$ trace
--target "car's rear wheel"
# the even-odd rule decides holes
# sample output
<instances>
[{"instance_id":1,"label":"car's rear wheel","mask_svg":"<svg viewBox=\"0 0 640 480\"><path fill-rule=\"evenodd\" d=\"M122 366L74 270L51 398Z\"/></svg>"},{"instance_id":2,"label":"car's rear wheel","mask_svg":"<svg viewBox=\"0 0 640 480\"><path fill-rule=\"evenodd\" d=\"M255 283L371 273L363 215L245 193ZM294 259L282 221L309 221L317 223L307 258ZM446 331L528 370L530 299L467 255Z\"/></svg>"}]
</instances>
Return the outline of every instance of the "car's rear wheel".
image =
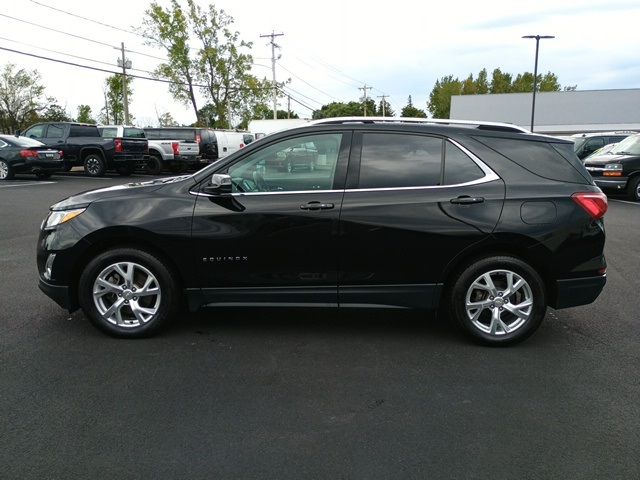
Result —
<instances>
[{"instance_id":1,"label":"car's rear wheel","mask_svg":"<svg viewBox=\"0 0 640 480\"><path fill-rule=\"evenodd\" d=\"M84 168L86 175L93 177L103 176L105 172L106 168L105 163L103 159L99 154L95 153L91 153L84 157Z\"/></svg>"},{"instance_id":2,"label":"car's rear wheel","mask_svg":"<svg viewBox=\"0 0 640 480\"><path fill-rule=\"evenodd\" d=\"M14 174L13 170L11 166L7 161L3 160L0 159L0 181L9 180L13 178Z\"/></svg>"},{"instance_id":3,"label":"car's rear wheel","mask_svg":"<svg viewBox=\"0 0 640 480\"><path fill-rule=\"evenodd\" d=\"M546 302L544 284L539 274L528 264L514 257L496 256L483 259L473 263L460 273L454 281L448 298L450 313L469 334L482 343L497 346L514 344L527 338L540 326L546 311Z\"/></svg>"},{"instance_id":4,"label":"car's rear wheel","mask_svg":"<svg viewBox=\"0 0 640 480\"><path fill-rule=\"evenodd\" d=\"M161 173L162 169L162 159L159 155L155 154L150 154L145 162L145 169L146 173L153 175L157 175Z\"/></svg>"},{"instance_id":5,"label":"car's rear wheel","mask_svg":"<svg viewBox=\"0 0 640 480\"><path fill-rule=\"evenodd\" d=\"M79 300L84 313L97 328L113 336L130 338L151 336L156 333L170 321L178 306L178 295L176 282L170 272L158 258L141 250L124 248L108 251L98 256L87 265L79 279Z\"/></svg>"},{"instance_id":6,"label":"car's rear wheel","mask_svg":"<svg viewBox=\"0 0 640 480\"><path fill-rule=\"evenodd\" d=\"M628 198L633 201L640 202L640 175L638 175L629 180L627 190Z\"/></svg>"}]
</instances>

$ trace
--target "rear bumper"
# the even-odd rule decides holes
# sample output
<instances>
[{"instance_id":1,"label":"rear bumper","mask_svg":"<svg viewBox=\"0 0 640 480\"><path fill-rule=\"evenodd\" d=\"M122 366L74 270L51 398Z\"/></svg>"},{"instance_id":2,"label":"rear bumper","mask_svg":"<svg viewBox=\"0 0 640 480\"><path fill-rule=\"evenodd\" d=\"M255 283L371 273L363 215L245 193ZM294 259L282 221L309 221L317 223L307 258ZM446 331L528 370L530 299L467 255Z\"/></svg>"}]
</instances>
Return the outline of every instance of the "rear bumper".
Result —
<instances>
[{"instance_id":1,"label":"rear bumper","mask_svg":"<svg viewBox=\"0 0 640 480\"><path fill-rule=\"evenodd\" d=\"M555 301L549 305L556 309L566 308L589 304L595 301L603 289L606 283L606 275L599 276L570 279L557 280L556 285L556 296Z\"/></svg>"},{"instance_id":2,"label":"rear bumper","mask_svg":"<svg viewBox=\"0 0 640 480\"><path fill-rule=\"evenodd\" d=\"M70 311L76 310L77 306L74 302L71 301L69 287L67 286L55 285L51 284L40 278L38 285L39 289L46 295L53 300L60 306Z\"/></svg>"}]
</instances>

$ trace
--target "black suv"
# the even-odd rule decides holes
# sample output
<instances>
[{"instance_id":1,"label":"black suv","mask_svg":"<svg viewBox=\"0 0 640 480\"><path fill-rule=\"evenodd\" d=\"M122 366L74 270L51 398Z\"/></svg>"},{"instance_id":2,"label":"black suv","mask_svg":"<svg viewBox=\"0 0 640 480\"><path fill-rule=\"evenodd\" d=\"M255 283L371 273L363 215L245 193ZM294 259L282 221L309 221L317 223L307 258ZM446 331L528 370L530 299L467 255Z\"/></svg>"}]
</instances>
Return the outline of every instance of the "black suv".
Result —
<instances>
[{"instance_id":1,"label":"black suv","mask_svg":"<svg viewBox=\"0 0 640 480\"><path fill-rule=\"evenodd\" d=\"M606 198L573 152L571 142L531 134L515 126L500 124L373 118L326 119L269 136L192 175L105 188L72 196L54 205L42 225L37 256L40 289L69 311L81 307L92 323L109 334L124 337L148 336L163 328L184 302L191 311L206 306L237 305L375 307L446 309L476 340L502 346L526 338L539 327L547 307L560 308L593 303L606 283L603 216L607 208ZM292 149L311 146L317 151L316 168L283 172L265 166Z\"/></svg>"}]
</instances>

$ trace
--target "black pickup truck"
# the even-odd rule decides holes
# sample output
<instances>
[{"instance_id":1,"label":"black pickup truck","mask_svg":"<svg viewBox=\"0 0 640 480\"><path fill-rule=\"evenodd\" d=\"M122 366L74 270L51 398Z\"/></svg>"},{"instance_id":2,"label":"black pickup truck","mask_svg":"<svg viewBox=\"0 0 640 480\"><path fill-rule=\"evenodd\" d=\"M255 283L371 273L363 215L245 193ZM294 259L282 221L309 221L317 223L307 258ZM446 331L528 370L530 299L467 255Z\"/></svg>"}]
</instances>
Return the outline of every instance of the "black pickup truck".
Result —
<instances>
[{"instance_id":1,"label":"black pickup truck","mask_svg":"<svg viewBox=\"0 0 640 480\"><path fill-rule=\"evenodd\" d=\"M85 173L90 176L101 176L108 170L114 170L123 175L130 175L138 164L142 163L148 150L148 141L143 138L118 138L114 139L102 138L96 125L67 122L45 122L32 125L22 135L34 139L63 152L66 171L70 170L74 166L84 166Z\"/></svg>"}]
</instances>

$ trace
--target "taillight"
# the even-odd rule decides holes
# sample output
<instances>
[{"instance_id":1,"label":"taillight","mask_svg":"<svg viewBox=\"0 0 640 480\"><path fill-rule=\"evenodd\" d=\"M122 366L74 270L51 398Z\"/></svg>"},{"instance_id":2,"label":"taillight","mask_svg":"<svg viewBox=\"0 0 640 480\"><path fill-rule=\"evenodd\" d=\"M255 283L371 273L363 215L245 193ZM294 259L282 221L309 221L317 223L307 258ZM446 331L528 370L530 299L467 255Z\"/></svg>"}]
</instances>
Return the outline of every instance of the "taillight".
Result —
<instances>
[{"instance_id":1,"label":"taillight","mask_svg":"<svg viewBox=\"0 0 640 480\"><path fill-rule=\"evenodd\" d=\"M197 134L196 137L196 141L199 145L201 142L201 135Z\"/></svg>"},{"instance_id":2,"label":"taillight","mask_svg":"<svg viewBox=\"0 0 640 480\"><path fill-rule=\"evenodd\" d=\"M595 220L602 218L608 209L608 204L606 195L602 192L598 193L591 193L582 192L580 193L574 193L571 198L579 205Z\"/></svg>"},{"instance_id":3,"label":"taillight","mask_svg":"<svg viewBox=\"0 0 640 480\"><path fill-rule=\"evenodd\" d=\"M245 144L243 143L241 143L239 147L241 148L239 149L241 149L245 147Z\"/></svg>"},{"instance_id":4,"label":"taillight","mask_svg":"<svg viewBox=\"0 0 640 480\"><path fill-rule=\"evenodd\" d=\"M115 152L116 152L120 153L124 151L122 140L123 139L116 138L115 140L114 138Z\"/></svg>"},{"instance_id":5,"label":"taillight","mask_svg":"<svg viewBox=\"0 0 640 480\"><path fill-rule=\"evenodd\" d=\"M20 156L23 158L36 158L38 157L38 153L36 152L37 151L24 149L20 151Z\"/></svg>"},{"instance_id":6,"label":"taillight","mask_svg":"<svg viewBox=\"0 0 640 480\"><path fill-rule=\"evenodd\" d=\"M59 156L59 158L62 159L64 155L64 153L61 149L59 152L58 150Z\"/></svg>"},{"instance_id":7,"label":"taillight","mask_svg":"<svg viewBox=\"0 0 640 480\"><path fill-rule=\"evenodd\" d=\"M171 147L172 145L173 154L175 155L179 155L180 153L179 142L172 142Z\"/></svg>"}]
</instances>

